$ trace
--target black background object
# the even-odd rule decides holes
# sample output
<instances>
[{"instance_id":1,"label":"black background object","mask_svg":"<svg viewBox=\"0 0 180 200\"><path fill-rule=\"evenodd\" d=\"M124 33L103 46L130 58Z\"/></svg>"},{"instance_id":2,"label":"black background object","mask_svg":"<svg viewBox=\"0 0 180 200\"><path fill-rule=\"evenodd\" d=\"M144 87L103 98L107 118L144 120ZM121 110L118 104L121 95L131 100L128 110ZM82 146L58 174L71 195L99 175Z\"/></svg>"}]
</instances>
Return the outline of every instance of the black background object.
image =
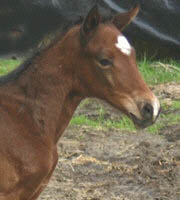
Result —
<instances>
[{"instance_id":1,"label":"black background object","mask_svg":"<svg viewBox=\"0 0 180 200\"><path fill-rule=\"evenodd\" d=\"M125 30L124 33L139 52L150 54L151 56L158 57L173 57L180 59L180 0L141 0L137 1L133 0L30 0L0 0L0 55L14 54L23 53L29 50L29 49L38 45L45 35L54 33L58 30L64 32L74 25L80 23L94 4L98 4L104 19L110 19L117 13L124 12L139 2L141 7L139 15L135 19Z\"/></svg>"}]
</instances>

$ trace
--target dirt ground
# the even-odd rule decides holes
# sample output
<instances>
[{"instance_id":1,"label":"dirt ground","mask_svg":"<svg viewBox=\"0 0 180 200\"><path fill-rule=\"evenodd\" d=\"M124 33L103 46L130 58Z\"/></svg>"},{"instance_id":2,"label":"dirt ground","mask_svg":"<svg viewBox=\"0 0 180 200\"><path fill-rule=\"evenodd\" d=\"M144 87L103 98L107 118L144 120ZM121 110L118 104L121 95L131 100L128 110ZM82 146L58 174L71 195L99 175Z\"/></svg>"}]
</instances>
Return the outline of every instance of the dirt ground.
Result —
<instances>
[{"instance_id":1,"label":"dirt ground","mask_svg":"<svg viewBox=\"0 0 180 200\"><path fill-rule=\"evenodd\" d=\"M180 123L172 126L164 128L157 134L150 134L145 130L141 130L137 132L127 132L116 129L98 128L83 126L69 126L65 132L59 143L59 162L49 184L38 200L180 200ZM180 100L179 91L180 93L180 85L167 84L158 86L154 89L158 96L162 97L164 101L169 101L172 99ZM90 117L96 118L96 101L92 99L92 103L87 106L81 107L77 110L76 115L85 113ZM116 119L122 115L108 106L107 118ZM180 109L175 111L180 113Z\"/></svg>"}]
</instances>

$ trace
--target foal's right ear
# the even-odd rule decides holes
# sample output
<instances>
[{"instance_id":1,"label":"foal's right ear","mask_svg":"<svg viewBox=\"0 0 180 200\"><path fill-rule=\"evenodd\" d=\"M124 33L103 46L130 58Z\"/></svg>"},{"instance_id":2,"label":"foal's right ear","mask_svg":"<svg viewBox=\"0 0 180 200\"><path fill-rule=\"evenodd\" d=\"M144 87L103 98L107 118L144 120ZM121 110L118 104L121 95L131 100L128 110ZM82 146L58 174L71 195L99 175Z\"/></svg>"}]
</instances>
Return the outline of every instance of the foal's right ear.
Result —
<instances>
[{"instance_id":1,"label":"foal's right ear","mask_svg":"<svg viewBox=\"0 0 180 200\"><path fill-rule=\"evenodd\" d=\"M101 18L98 10L98 6L96 4L89 12L84 21L81 27L81 39L86 41L87 42L92 35L94 33L98 26L100 22L100 18Z\"/></svg>"},{"instance_id":2,"label":"foal's right ear","mask_svg":"<svg viewBox=\"0 0 180 200\"><path fill-rule=\"evenodd\" d=\"M115 26L121 31L135 18L139 11L140 7L140 6L138 3L137 5L127 12L119 14L118 15L114 17L113 21L112 21Z\"/></svg>"}]
</instances>

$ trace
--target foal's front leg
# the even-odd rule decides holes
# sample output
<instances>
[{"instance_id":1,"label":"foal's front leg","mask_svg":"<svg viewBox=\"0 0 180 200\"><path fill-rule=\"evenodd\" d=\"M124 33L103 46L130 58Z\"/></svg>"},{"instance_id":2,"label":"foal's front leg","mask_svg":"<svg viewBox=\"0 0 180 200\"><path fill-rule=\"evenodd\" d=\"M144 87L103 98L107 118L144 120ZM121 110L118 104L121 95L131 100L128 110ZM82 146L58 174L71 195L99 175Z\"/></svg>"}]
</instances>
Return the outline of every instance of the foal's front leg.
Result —
<instances>
[{"instance_id":1,"label":"foal's front leg","mask_svg":"<svg viewBox=\"0 0 180 200\"><path fill-rule=\"evenodd\" d=\"M34 193L32 197L29 197L31 198L27 200L37 200L37 199L40 195L47 185L49 181L52 174L53 173L49 174L49 175L42 183L38 190ZM53 169L52 172L54 171Z\"/></svg>"},{"instance_id":2,"label":"foal's front leg","mask_svg":"<svg viewBox=\"0 0 180 200\"><path fill-rule=\"evenodd\" d=\"M19 173L15 174L20 179L12 186L12 179L8 178L9 182L11 179L10 185L11 186L7 187L7 184L4 183L3 174L0 174L0 179L1 177L0 184L0 200L36 200L40 194L47 184L52 174L57 163L58 158L57 151L53 149L53 152L48 154L52 155L48 158L47 153L46 156L46 160L45 158L43 162L38 163L39 159L39 157L37 157L37 163L34 165L33 163L34 169L33 171L28 170L28 175L24 172L27 172L27 168L23 173ZM14 173L13 174L12 170L7 170L7 166L6 168L1 169L1 172L4 172L5 175L10 174L12 178ZM29 165L28 166L22 165L22 168L26 169ZM40 156L44 156L44 153L43 155ZM45 167L43 166L48 165Z\"/></svg>"},{"instance_id":3,"label":"foal's front leg","mask_svg":"<svg viewBox=\"0 0 180 200\"><path fill-rule=\"evenodd\" d=\"M48 183L57 164L58 160L58 155L57 150L55 150L54 155L54 163L50 172L47 177L41 184L38 190L34 193L32 197L29 197L31 198L27 200L36 200L39 196L43 190L44 190Z\"/></svg>"}]
</instances>

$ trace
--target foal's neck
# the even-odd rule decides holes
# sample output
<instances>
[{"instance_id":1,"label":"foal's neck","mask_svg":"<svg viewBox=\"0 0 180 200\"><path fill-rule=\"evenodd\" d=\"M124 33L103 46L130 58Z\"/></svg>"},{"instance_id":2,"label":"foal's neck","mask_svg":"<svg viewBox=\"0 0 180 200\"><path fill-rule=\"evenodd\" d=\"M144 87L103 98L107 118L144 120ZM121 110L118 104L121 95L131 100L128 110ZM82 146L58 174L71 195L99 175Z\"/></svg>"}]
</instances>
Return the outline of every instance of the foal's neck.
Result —
<instances>
[{"instance_id":1,"label":"foal's neck","mask_svg":"<svg viewBox=\"0 0 180 200\"><path fill-rule=\"evenodd\" d=\"M19 107L23 105L24 109L27 113L31 115L32 119L39 129L55 143L56 143L61 135L68 124L76 108L81 101L82 97L77 95L76 86L76 79L75 74L73 71L73 67L69 61L69 56L73 56L75 52L74 49L69 49L65 46L64 42L59 42L43 52L37 57L33 60L31 66L23 73L20 76L15 82L8 84L8 97L15 99L20 100Z\"/></svg>"}]
</instances>

